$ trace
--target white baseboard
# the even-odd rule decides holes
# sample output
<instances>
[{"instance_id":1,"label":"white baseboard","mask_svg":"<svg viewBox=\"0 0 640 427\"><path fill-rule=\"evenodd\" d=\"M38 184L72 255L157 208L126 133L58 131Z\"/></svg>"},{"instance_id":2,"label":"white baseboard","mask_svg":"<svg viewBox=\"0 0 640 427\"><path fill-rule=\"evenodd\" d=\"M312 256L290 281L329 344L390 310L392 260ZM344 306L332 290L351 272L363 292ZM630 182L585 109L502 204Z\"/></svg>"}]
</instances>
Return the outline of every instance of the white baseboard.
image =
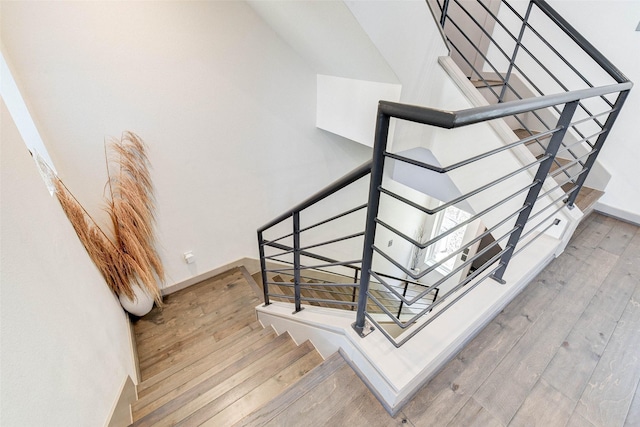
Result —
<instances>
[{"instance_id":1,"label":"white baseboard","mask_svg":"<svg viewBox=\"0 0 640 427\"><path fill-rule=\"evenodd\" d=\"M135 401L137 397L135 385L130 376L127 376L123 381L119 394L114 403L109 417L104 427L125 427L130 425L133 421L132 419L131 406Z\"/></svg>"},{"instance_id":2,"label":"white baseboard","mask_svg":"<svg viewBox=\"0 0 640 427\"><path fill-rule=\"evenodd\" d=\"M252 258L245 257L209 271L190 278L184 281L172 285L162 289L162 294L167 295L181 290L205 280L223 273L234 268L241 267L245 267L251 276L260 270L260 265L259 260Z\"/></svg>"},{"instance_id":3,"label":"white baseboard","mask_svg":"<svg viewBox=\"0 0 640 427\"><path fill-rule=\"evenodd\" d=\"M636 213L631 212L621 209L606 205L600 202L596 202L593 209L598 212L611 217L640 226L640 215Z\"/></svg>"}]
</instances>

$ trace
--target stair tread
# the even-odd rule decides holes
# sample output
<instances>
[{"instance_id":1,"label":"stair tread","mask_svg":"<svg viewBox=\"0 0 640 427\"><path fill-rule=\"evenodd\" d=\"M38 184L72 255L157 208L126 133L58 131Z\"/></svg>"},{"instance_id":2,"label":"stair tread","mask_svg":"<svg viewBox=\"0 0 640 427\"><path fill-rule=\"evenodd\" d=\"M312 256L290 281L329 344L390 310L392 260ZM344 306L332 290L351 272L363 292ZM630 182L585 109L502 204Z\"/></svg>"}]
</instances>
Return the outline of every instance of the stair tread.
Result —
<instances>
[{"instance_id":1,"label":"stair tread","mask_svg":"<svg viewBox=\"0 0 640 427\"><path fill-rule=\"evenodd\" d=\"M165 323L155 325L157 330L151 331L147 331L136 335L136 341L139 348L143 351L164 344L166 347L168 342L174 342L192 333L196 332L204 325L210 326L216 323L218 323L251 304L258 305L259 301L252 291L237 295L233 298L229 296L214 301L215 306L211 308L206 308L207 303L199 303L196 308L190 310L184 309L178 315L182 318L173 318L167 321L163 319L157 322L165 321Z\"/></svg>"},{"instance_id":2,"label":"stair tread","mask_svg":"<svg viewBox=\"0 0 640 427\"><path fill-rule=\"evenodd\" d=\"M188 352L187 356L180 354L166 362L170 365L158 373L140 382L138 386L138 393L143 392L149 387L153 386L157 382L196 360L218 350L234 340L242 339L246 335L261 333L264 329L260 323L256 320L223 340L217 341L207 341L208 345L205 345L197 351Z\"/></svg>"},{"instance_id":3,"label":"stair tread","mask_svg":"<svg viewBox=\"0 0 640 427\"><path fill-rule=\"evenodd\" d=\"M193 425L214 426L230 425L263 406L301 378L323 361L319 353L309 345L311 350L251 390L243 394L246 389L237 391L236 395L240 397L232 403L221 410L214 405L203 408L184 421Z\"/></svg>"},{"instance_id":4,"label":"stair tread","mask_svg":"<svg viewBox=\"0 0 640 427\"><path fill-rule=\"evenodd\" d=\"M134 404L134 408L142 407L173 389L192 380L215 367L219 370L234 360L243 357L249 352L259 348L265 342L276 337L275 330L260 328L238 338L232 337L233 341L223 341L221 346L208 352L203 352L191 358L171 366L152 378L153 380L138 389L139 400Z\"/></svg>"},{"instance_id":5,"label":"stair tread","mask_svg":"<svg viewBox=\"0 0 640 427\"><path fill-rule=\"evenodd\" d=\"M477 88L481 88L489 86L493 87L494 86L503 86L504 82L501 80L486 79L486 80L473 79L469 81Z\"/></svg>"},{"instance_id":6,"label":"stair tread","mask_svg":"<svg viewBox=\"0 0 640 427\"><path fill-rule=\"evenodd\" d=\"M135 327L136 339L140 339L144 332L151 330L157 331L160 326L169 322L172 318L183 317L185 312L185 308L194 305L194 301L200 301L205 300L207 296L215 293L216 298L221 298L228 293L238 293L237 286L229 286L243 279L242 274L238 271L232 270L230 273L208 279L189 287L168 295L164 297L164 307L161 309L154 308L152 312L135 321Z\"/></svg>"},{"instance_id":7,"label":"stair tread","mask_svg":"<svg viewBox=\"0 0 640 427\"><path fill-rule=\"evenodd\" d=\"M339 352L336 352L303 377L295 384L273 399L238 422L233 426L259 426L263 425L285 410L296 401L302 398L310 391L325 380L339 369L347 363Z\"/></svg>"},{"instance_id":8,"label":"stair tread","mask_svg":"<svg viewBox=\"0 0 640 427\"><path fill-rule=\"evenodd\" d=\"M237 371L222 381L217 377L206 381L178 396L138 421L133 426L144 425L165 426L174 425L189 417L196 417L195 413L201 410L200 414L212 411L218 412L223 409L282 369L314 349L310 343L304 343L300 346L296 346L292 339L286 333L276 338L273 342L278 341L278 345L271 351L253 358L252 362L243 368ZM195 425L190 420L189 425Z\"/></svg>"},{"instance_id":9,"label":"stair tread","mask_svg":"<svg viewBox=\"0 0 640 427\"><path fill-rule=\"evenodd\" d=\"M141 375L144 380L158 373L171 364L170 360L180 360L188 357L190 353L194 353L214 342L219 341L232 334L255 322L255 312L254 307L249 306L237 312L238 318L229 318L225 322L207 326L198 331L191 334L183 339L171 343L168 347L151 350L147 350L149 355L145 358L141 357L139 360Z\"/></svg>"},{"instance_id":10,"label":"stair tread","mask_svg":"<svg viewBox=\"0 0 640 427\"><path fill-rule=\"evenodd\" d=\"M316 385L289 406L266 422L250 424L254 425L265 425L276 426L291 425L291 419L303 420L308 419L327 421L335 415L338 408L345 406L349 407L352 401L361 394L370 392L354 372L349 365L345 363L334 372ZM349 425L340 423L327 425Z\"/></svg>"},{"instance_id":11,"label":"stair tread","mask_svg":"<svg viewBox=\"0 0 640 427\"><path fill-rule=\"evenodd\" d=\"M134 415L134 419L139 419L154 411L172 400L183 393L187 392L191 389L198 387L201 383L210 381L211 377L217 376L219 381L223 381L237 371L243 369L254 361L251 355L255 352L259 351L263 353L270 351L277 347L263 348L274 340L274 336L265 336L249 346L235 358L230 358L222 363L211 365L205 370L183 382L178 380L176 385L172 388L167 387L156 391L140 399L133 407L135 411ZM244 360L239 364L233 364L237 360Z\"/></svg>"},{"instance_id":12,"label":"stair tread","mask_svg":"<svg viewBox=\"0 0 640 427\"><path fill-rule=\"evenodd\" d=\"M153 404L154 409L147 413L148 408L143 412L134 415L136 421L133 426L142 426L157 425L163 420L181 419L203 406L211 400L226 392L232 387L254 373L256 369L256 361L268 361L272 356L277 360L282 360L282 355L294 348L295 344L287 334L282 334L250 354L236 361L223 370L216 373L191 387L179 387L169 395L165 395L161 400L163 404L157 407Z\"/></svg>"}]
</instances>

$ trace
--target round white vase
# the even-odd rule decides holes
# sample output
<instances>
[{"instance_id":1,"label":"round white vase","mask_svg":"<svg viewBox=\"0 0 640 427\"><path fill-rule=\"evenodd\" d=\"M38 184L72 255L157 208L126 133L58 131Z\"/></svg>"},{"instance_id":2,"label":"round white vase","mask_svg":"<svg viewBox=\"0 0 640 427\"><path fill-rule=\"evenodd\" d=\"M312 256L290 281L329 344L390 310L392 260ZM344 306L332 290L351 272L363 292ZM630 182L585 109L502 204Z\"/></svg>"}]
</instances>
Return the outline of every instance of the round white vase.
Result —
<instances>
[{"instance_id":1,"label":"round white vase","mask_svg":"<svg viewBox=\"0 0 640 427\"><path fill-rule=\"evenodd\" d=\"M142 287L135 285L133 289L135 297L133 301L124 295L120 295L119 299L122 306L126 311L136 316L141 317L150 312L154 304L154 300Z\"/></svg>"}]
</instances>

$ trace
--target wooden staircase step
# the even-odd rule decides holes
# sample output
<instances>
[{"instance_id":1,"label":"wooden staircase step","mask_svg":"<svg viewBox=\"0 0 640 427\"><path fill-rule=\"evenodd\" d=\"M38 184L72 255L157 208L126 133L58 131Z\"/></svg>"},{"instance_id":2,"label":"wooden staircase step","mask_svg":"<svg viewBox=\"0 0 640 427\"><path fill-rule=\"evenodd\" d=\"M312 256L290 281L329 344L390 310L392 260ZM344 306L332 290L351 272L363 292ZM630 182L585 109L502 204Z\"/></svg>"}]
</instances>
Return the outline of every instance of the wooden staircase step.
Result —
<instances>
[{"instance_id":1,"label":"wooden staircase step","mask_svg":"<svg viewBox=\"0 0 640 427\"><path fill-rule=\"evenodd\" d=\"M190 416L184 420L185 425L220 426L230 425L264 405L277 396L285 389L293 384L322 362L322 358L311 344L306 345L308 352L254 388L245 393L252 385L240 388L235 392L233 397L228 397L227 402L238 396L242 396L220 411L218 405L208 405Z\"/></svg>"},{"instance_id":2,"label":"wooden staircase step","mask_svg":"<svg viewBox=\"0 0 640 427\"><path fill-rule=\"evenodd\" d=\"M261 327L239 336L234 335L201 352L196 354L177 363L172 364L161 372L138 386L138 393L139 399L134 408L138 405L142 407L148 401L152 401L169 390L189 381L212 368L220 369L241 357L260 347L277 335L271 328L265 329Z\"/></svg>"},{"instance_id":3,"label":"wooden staircase step","mask_svg":"<svg viewBox=\"0 0 640 427\"><path fill-rule=\"evenodd\" d=\"M204 281L164 297L164 306L162 310L154 310L147 315L137 320L135 324L135 328L136 338L138 339L146 332L150 330L157 331L159 326L167 323L174 318L183 318L188 307L195 307L199 306L198 301L208 300L211 295L215 294L216 298L222 298L231 293L236 295L250 291L249 287L238 286L238 282L242 281L243 277L240 271L232 270L230 273L215 277Z\"/></svg>"},{"instance_id":4,"label":"wooden staircase step","mask_svg":"<svg viewBox=\"0 0 640 427\"><path fill-rule=\"evenodd\" d=\"M272 360L284 360L283 356L297 347L288 334L282 334L257 350L227 366L224 370L218 372L190 387L184 385L165 395L160 399L161 401L143 408L143 412L134 414L135 426L154 426L173 421L177 422L227 392L253 375ZM146 413L150 409L151 405L154 409Z\"/></svg>"},{"instance_id":5,"label":"wooden staircase step","mask_svg":"<svg viewBox=\"0 0 640 427\"><path fill-rule=\"evenodd\" d=\"M139 362L142 379L145 380L158 373L169 365L168 359L174 358L179 358L178 354L182 353L185 354L198 352L201 348L209 345L213 342L219 341L232 334L255 322L255 311L254 307L250 305L241 309L236 312L238 319L234 319L233 316L220 323L204 327L199 330L180 340L170 340L171 344L167 347L160 345L156 349L146 350L147 357L140 357Z\"/></svg>"},{"instance_id":6,"label":"wooden staircase step","mask_svg":"<svg viewBox=\"0 0 640 427\"><path fill-rule=\"evenodd\" d=\"M338 426L349 425L340 422L334 423L326 422L332 418L341 407L347 407L361 394L370 392L354 372L349 365L345 363L324 379L265 423L256 423L247 425L293 426L301 420L310 420L303 425L334 425Z\"/></svg>"},{"instance_id":7,"label":"wooden staircase step","mask_svg":"<svg viewBox=\"0 0 640 427\"><path fill-rule=\"evenodd\" d=\"M482 81L484 80L478 79L473 79L469 81L474 85L475 88L494 87L504 86L504 82L501 80L493 80L489 79Z\"/></svg>"},{"instance_id":8,"label":"wooden staircase step","mask_svg":"<svg viewBox=\"0 0 640 427\"><path fill-rule=\"evenodd\" d=\"M181 394L141 419L137 425L170 426L186 422L182 425L199 425L194 422L194 417L201 417L205 414L216 414L264 382L281 370L290 365L314 349L309 342L297 347L288 334L283 334L271 342L277 343L276 348L269 352L258 356L251 355L251 363L239 370L234 370L231 375L222 381L218 378L214 380L208 380ZM194 415L197 411L201 415ZM192 419L187 422L188 416Z\"/></svg>"},{"instance_id":9,"label":"wooden staircase step","mask_svg":"<svg viewBox=\"0 0 640 427\"><path fill-rule=\"evenodd\" d=\"M308 373L292 386L272 400L234 424L234 427L241 426L261 426L267 423L297 401L302 398L310 391L329 377L346 364L344 358L337 352L325 360L318 366Z\"/></svg>"},{"instance_id":10,"label":"wooden staircase step","mask_svg":"<svg viewBox=\"0 0 640 427\"><path fill-rule=\"evenodd\" d=\"M165 343L168 336L178 339L182 336L186 335L198 330L202 325L217 322L224 318L228 318L240 309L249 306L255 302L255 306L259 304L259 299L252 291L233 296L229 295L216 299L215 303L217 307L207 309L208 303L197 303L197 309L182 309L181 314L175 314L176 318L172 318L164 323L159 323L165 320L157 320L156 329L152 331L150 330L136 335L136 339L137 345L143 350L156 346L160 343ZM164 313L167 309L165 308L160 311Z\"/></svg>"},{"instance_id":11,"label":"wooden staircase step","mask_svg":"<svg viewBox=\"0 0 640 427\"><path fill-rule=\"evenodd\" d=\"M198 386L202 383L207 381L212 377L226 370L231 370L217 379L221 380L232 374L234 369L244 369L244 367L252 362L252 353L259 351L272 351L275 344L270 347L264 347L274 341L275 332L273 335L262 336L250 345L240 352L234 355L227 355L227 359L222 359L217 363L213 363L209 360L209 364L205 366L196 366L192 375L187 374L186 378L181 376L175 377L175 382L171 381L173 378L163 384L162 388L157 389L141 398L133 405L134 413L134 419L139 419L159 408L178 396L183 393ZM235 361L241 360L244 359L243 363L234 366Z\"/></svg>"}]
</instances>

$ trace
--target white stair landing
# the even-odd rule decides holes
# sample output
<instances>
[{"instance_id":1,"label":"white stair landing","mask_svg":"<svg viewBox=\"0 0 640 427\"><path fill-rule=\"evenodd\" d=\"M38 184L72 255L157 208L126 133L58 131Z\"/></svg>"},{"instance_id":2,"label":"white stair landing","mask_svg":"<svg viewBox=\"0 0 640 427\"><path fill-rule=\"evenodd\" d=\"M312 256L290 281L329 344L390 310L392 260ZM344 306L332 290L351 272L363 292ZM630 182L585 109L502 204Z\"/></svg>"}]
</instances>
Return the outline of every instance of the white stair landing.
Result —
<instances>
[{"instance_id":1,"label":"white stair landing","mask_svg":"<svg viewBox=\"0 0 640 427\"><path fill-rule=\"evenodd\" d=\"M502 285L491 279L486 279L448 310L400 348L396 347L377 330L361 339L351 327L355 319L355 312L306 305L300 313L292 314L293 304L276 302L269 305L257 307L258 318L264 326L270 325L280 334L286 330L298 344L310 340L324 358L339 350L390 414L395 415L412 396L441 369L444 364L452 358L532 280L563 248L561 240L543 234L511 260L504 277L506 284Z\"/></svg>"}]
</instances>

